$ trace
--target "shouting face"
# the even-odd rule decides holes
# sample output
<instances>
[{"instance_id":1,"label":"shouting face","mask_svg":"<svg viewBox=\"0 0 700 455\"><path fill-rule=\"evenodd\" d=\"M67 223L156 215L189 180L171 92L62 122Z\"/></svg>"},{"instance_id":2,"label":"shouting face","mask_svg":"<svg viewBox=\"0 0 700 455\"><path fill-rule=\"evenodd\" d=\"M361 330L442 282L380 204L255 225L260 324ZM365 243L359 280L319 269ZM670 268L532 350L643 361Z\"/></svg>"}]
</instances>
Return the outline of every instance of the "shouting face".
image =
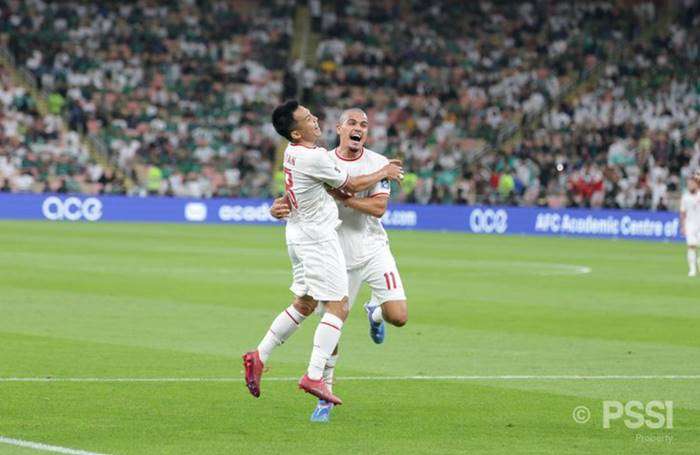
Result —
<instances>
[{"instance_id":1,"label":"shouting face","mask_svg":"<svg viewBox=\"0 0 700 455\"><path fill-rule=\"evenodd\" d=\"M340 144L341 148L345 147L354 152L359 152L363 147L367 139L368 134L369 122L366 114L361 109L351 109L343 113L337 126L337 132L340 138Z\"/></svg>"}]
</instances>

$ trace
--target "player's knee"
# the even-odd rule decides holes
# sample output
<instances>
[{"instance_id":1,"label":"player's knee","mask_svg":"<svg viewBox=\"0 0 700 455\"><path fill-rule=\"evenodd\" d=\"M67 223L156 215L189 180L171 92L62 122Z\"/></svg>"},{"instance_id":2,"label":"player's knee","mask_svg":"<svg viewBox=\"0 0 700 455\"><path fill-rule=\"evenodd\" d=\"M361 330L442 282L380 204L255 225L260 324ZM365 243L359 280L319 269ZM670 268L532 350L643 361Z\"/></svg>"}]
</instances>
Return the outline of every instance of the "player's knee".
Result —
<instances>
[{"instance_id":1,"label":"player's knee","mask_svg":"<svg viewBox=\"0 0 700 455\"><path fill-rule=\"evenodd\" d=\"M405 302L401 302L401 305L398 305L398 308L394 307L390 311L383 315L386 322L394 326L399 327L406 325L408 318L407 310Z\"/></svg>"},{"instance_id":2,"label":"player's knee","mask_svg":"<svg viewBox=\"0 0 700 455\"><path fill-rule=\"evenodd\" d=\"M307 317L311 315L314 311L317 305L317 301L315 301L312 297L308 296L304 296L302 297L296 297L293 304L294 308L302 314Z\"/></svg>"},{"instance_id":3,"label":"player's knee","mask_svg":"<svg viewBox=\"0 0 700 455\"><path fill-rule=\"evenodd\" d=\"M340 302L340 307L339 305L340 310L338 316L341 320L345 321L347 318L349 314L349 302L347 297L344 297Z\"/></svg>"},{"instance_id":4,"label":"player's knee","mask_svg":"<svg viewBox=\"0 0 700 455\"><path fill-rule=\"evenodd\" d=\"M344 297L341 301L328 302L326 305L326 312L330 313L336 316L342 320L342 322L346 320L349 314L349 307L348 298Z\"/></svg>"},{"instance_id":5,"label":"player's knee","mask_svg":"<svg viewBox=\"0 0 700 455\"><path fill-rule=\"evenodd\" d=\"M397 315L392 317L390 321L388 321L390 324L396 327L402 327L406 325L408 318L407 319L407 314L403 313L404 314Z\"/></svg>"}]
</instances>

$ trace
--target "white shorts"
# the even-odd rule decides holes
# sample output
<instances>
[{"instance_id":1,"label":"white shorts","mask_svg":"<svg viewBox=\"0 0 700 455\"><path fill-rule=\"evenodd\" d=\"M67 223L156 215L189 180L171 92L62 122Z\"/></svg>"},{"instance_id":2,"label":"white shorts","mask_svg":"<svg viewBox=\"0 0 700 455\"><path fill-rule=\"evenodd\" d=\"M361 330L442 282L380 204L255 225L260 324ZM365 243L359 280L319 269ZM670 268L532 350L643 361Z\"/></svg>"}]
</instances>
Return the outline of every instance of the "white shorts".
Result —
<instances>
[{"instance_id":1,"label":"white shorts","mask_svg":"<svg viewBox=\"0 0 700 455\"><path fill-rule=\"evenodd\" d=\"M686 226L686 242L688 246L697 246L698 244L698 240L700 240L700 229L696 228L697 227Z\"/></svg>"},{"instance_id":2,"label":"white shorts","mask_svg":"<svg viewBox=\"0 0 700 455\"><path fill-rule=\"evenodd\" d=\"M308 295L318 301L339 301L348 295L348 281L344 256L337 237L333 239L315 244L304 244L288 245L288 252L292 264L293 282L289 289L297 296L301 297Z\"/></svg>"},{"instance_id":3,"label":"white shorts","mask_svg":"<svg viewBox=\"0 0 700 455\"><path fill-rule=\"evenodd\" d=\"M371 289L374 296L379 303L396 300L405 300L406 297L402 283L395 260L388 245L386 245L361 266L348 271L349 293L349 303L351 308L363 283L367 283Z\"/></svg>"}]
</instances>

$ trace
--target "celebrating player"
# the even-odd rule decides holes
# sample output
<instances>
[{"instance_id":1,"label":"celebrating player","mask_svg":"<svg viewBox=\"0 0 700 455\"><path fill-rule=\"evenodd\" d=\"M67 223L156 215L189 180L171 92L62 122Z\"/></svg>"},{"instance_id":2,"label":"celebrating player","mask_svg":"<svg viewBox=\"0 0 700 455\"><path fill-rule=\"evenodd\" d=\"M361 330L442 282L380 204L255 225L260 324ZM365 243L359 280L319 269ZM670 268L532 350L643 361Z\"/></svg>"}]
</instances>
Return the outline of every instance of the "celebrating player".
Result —
<instances>
[{"instance_id":1,"label":"celebrating player","mask_svg":"<svg viewBox=\"0 0 700 455\"><path fill-rule=\"evenodd\" d=\"M385 332L384 320L397 327L405 325L407 318L407 303L401 279L393 256L389 248L387 235L380 220L387 208L390 191L389 181L383 180L370 189L350 195L343 191L330 190L339 201L339 214L342 222L338 231L348 271L349 301L351 308L362 284L367 283L372 291L372 298L364 307L368 315L371 339L378 344L384 342ZM389 163L385 157L364 147L368 135L369 125L367 116L361 109L350 109L342 113L337 127L340 143L338 147L329 153L339 167L352 176L374 172ZM320 399L311 420L327 421L333 404ZM332 380L338 352L336 348L326 365L323 376L327 386L332 390ZM283 197L273 203L271 214L279 219L289 214L289 205Z\"/></svg>"},{"instance_id":2,"label":"celebrating player","mask_svg":"<svg viewBox=\"0 0 700 455\"><path fill-rule=\"evenodd\" d=\"M325 385L323 373L327 363L338 343L343 325L348 313L348 281L343 254L336 229L339 225L338 210L333 198L326 192L325 186L355 193L371 188L383 180L401 180L403 172L397 161L390 162L369 175L351 176L331 159L326 149L315 146L321 134L317 119L307 108L292 100L280 105L274 110L272 119L275 130L291 142L284 152L284 165L286 196L291 208L286 228L286 240L293 271L293 282L290 288L295 295L293 303L277 316L255 351L243 355L246 384L251 394L257 398L260 394L260 383L264 366L273 350L287 340L320 302L324 303L325 312L315 332L312 352L307 372L300 380L299 387L317 397L334 404L343 403Z\"/></svg>"},{"instance_id":3,"label":"celebrating player","mask_svg":"<svg viewBox=\"0 0 700 455\"><path fill-rule=\"evenodd\" d=\"M692 177L688 179L688 191L683 194L681 201L680 213L681 233L686 237L687 249L687 258L689 269L688 277L693 277L697 275L697 269L698 265L697 256L697 248L700 237L700 170L696 170Z\"/></svg>"}]
</instances>

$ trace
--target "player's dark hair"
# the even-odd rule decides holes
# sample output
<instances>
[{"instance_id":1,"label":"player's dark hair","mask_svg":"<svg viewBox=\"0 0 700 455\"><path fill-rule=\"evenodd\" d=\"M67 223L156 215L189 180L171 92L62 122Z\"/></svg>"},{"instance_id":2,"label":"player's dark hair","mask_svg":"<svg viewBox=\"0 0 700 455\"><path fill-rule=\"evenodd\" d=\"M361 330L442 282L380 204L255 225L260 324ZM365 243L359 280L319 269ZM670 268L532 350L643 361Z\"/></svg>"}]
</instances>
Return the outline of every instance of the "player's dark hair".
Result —
<instances>
[{"instance_id":1,"label":"player's dark hair","mask_svg":"<svg viewBox=\"0 0 700 455\"><path fill-rule=\"evenodd\" d=\"M293 142L291 135L291 131L297 126L293 116L294 111L299 107L299 102L296 100L289 100L284 103L276 107L272 115L272 122L276 132L290 141Z\"/></svg>"}]
</instances>

